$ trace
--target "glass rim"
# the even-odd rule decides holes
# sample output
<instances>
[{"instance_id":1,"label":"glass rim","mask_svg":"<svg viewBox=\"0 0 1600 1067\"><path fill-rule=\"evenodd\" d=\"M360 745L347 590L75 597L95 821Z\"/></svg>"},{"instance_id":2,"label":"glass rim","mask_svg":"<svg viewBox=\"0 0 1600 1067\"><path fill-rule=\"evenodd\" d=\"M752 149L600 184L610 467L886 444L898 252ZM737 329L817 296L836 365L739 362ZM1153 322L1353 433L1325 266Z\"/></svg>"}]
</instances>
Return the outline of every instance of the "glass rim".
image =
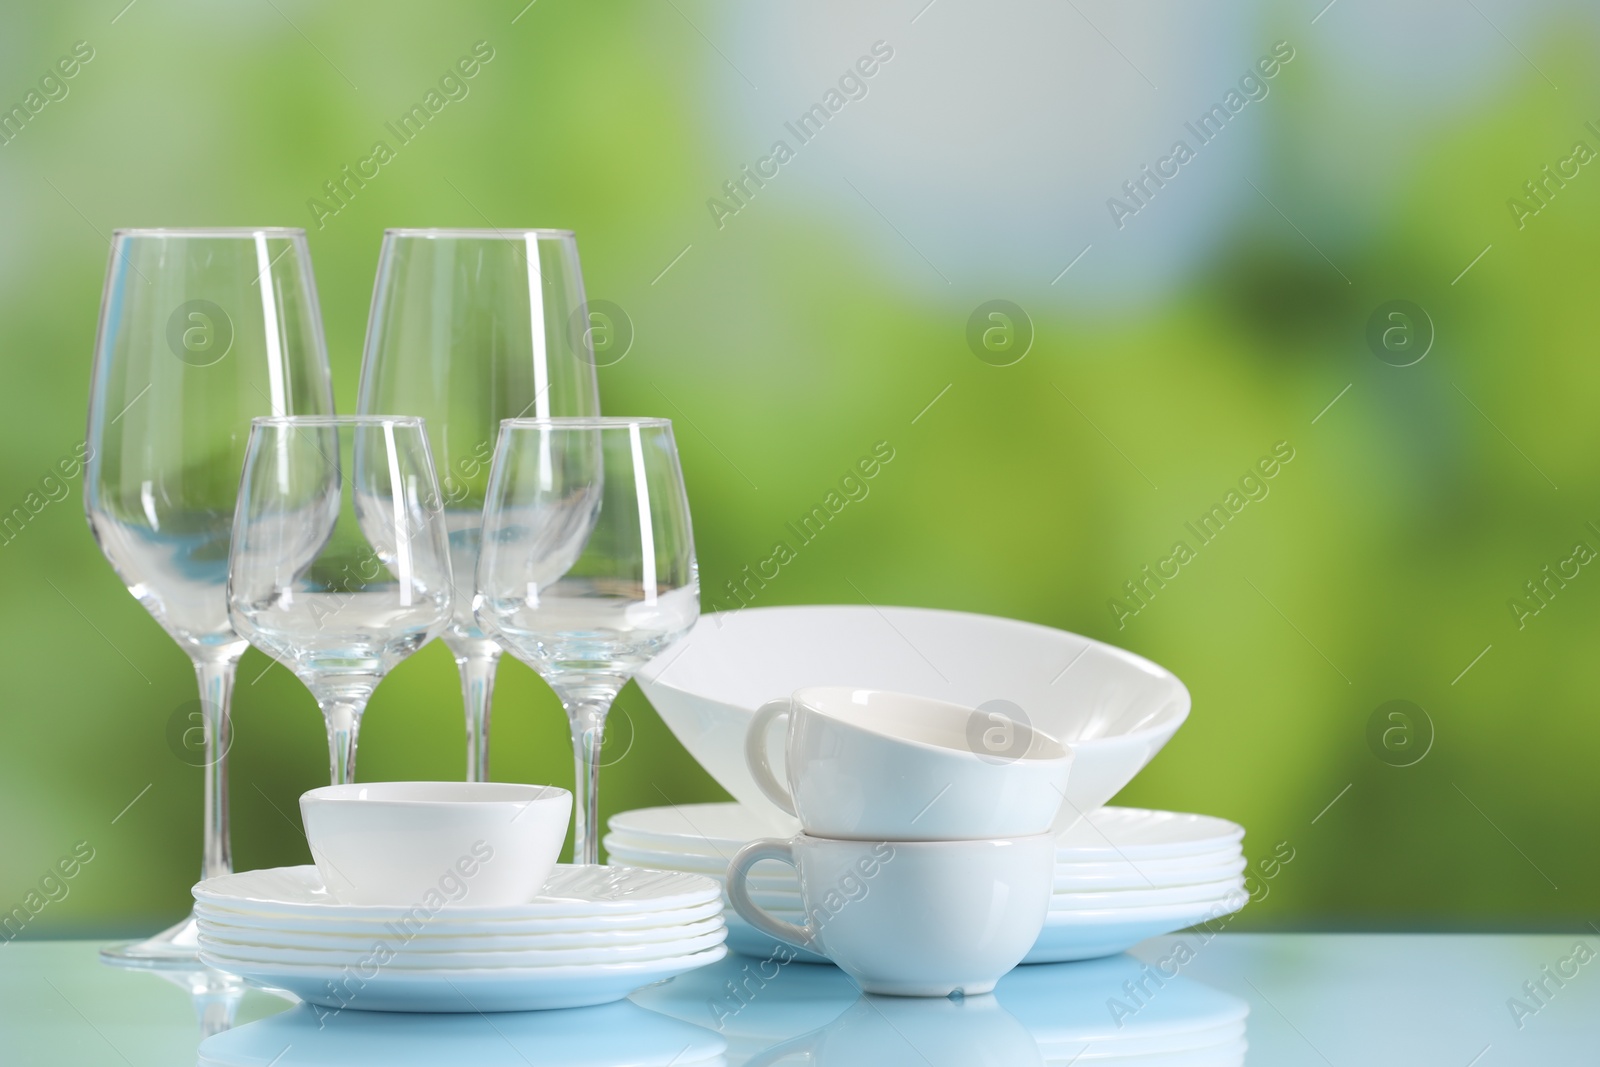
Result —
<instances>
[{"instance_id":1,"label":"glass rim","mask_svg":"<svg viewBox=\"0 0 1600 1067\"><path fill-rule=\"evenodd\" d=\"M257 416L252 419L252 426L290 427L317 426L370 426L393 425L424 427L425 421L423 416L358 414L348 415L279 415Z\"/></svg>"},{"instance_id":2,"label":"glass rim","mask_svg":"<svg viewBox=\"0 0 1600 1067\"><path fill-rule=\"evenodd\" d=\"M548 228L435 228L399 227L385 229L384 234L386 239L392 236L409 238L446 239L507 239L524 237L531 235L541 238L571 238L576 237L572 229Z\"/></svg>"},{"instance_id":3,"label":"glass rim","mask_svg":"<svg viewBox=\"0 0 1600 1067\"><path fill-rule=\"evenodd\" d=\"M671 419L659 417L594 416L548 416L508 418L500 421L501 431L539 429L566 430L594 429L599 430L631 428L672 428Z\"/></svg>"},{"instance_id":4,"label":"glass rim","mask_svg":"<svg viewBox=\"0 0 1600 1067\"><path fill-rule=\"evenodd\" d=\"M117 228L113 230L113 237L167 237L184 238L267 236L280 237L306 237L306 230L302 227L287 227L267 226L263 227L133 227Z\"/></svg>"}]
</instances>

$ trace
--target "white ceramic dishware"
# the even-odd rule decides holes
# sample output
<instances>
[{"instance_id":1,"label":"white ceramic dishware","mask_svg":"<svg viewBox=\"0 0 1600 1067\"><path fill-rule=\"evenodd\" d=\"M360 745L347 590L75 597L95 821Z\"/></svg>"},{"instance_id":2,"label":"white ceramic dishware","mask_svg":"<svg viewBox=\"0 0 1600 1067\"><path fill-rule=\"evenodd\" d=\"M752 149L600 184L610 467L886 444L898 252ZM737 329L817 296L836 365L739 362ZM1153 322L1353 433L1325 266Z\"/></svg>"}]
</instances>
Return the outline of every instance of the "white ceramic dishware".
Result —
<instances>
[{"instance_id":1,"label":"white ceramic dishware","mask_svg":"<svg viewBox=\"0 0 1600 1067\"><path fill-rule=\"evenodd\" d=\"M534 933L494 932L440 934L428 929L407 938L405 950L420 953L490 950L494 951L593 948L667 943L697 937L723 928L723 920L716 910L694 919L687 910L656 913L661 925L641 927L598 927L568 930L558 929ZM289 930L253 925L244 917L242 922L218 920L209 912L199 923L200 933L219 946L234 945L267 946L323 950L370 948L376 941L394 937L391 931L369 928L348 932L335 929ZM539 930L545 923L531 926Z\"/></svg>"},{"instance_id":2,"label":"white ceramic dishware","mask_svg":"<svg viewBox=\"0 0 1600 1067\"><path fill-rule=\"evenodd\" d=\"M1035 943L1023 959L1023 963L1053 963L1095 959L1124 952L1147 939L1216 920L1239 910L1249 901L1248 894L1241 890L1222 899L1164 906L1098 910L1050 910Z\"/></svg>"},{"instance_id":3,"label":"white ceramic dishware","mask_svg":"<svg viewBox=\"0 0 1600 1067\"><path fill-rule=\"evenodd\" d=\"M261 963L226 963L201 952L201 961L264 986L285 990L308 1002L330 1008L398 1012L508 1012L578 1007L608 1003L623 998L636 989L713 962L726 955L726 947L719 945L695 954L647 961L550 967L406 971L375 965L363 971L340 967Z\"/></svg>"},{"instance_id":4,"label":"white ceramic dishware","mask_svg":"<svg viewBox=\"0 0 1600 1067\"><path fill-rule=\"evenodd\" d=\"M1049 832L1062 805L1073 755L1052 737L1002 714L896 692L842 687L805 687L760 706L746 733L746 760L757 786L777 807L799 819L805 834L829 838L903 841L924 840L968 840L1033 836ZM769 760L769 727L787 719L780 770Z\"/></svg>"},{"instance_id":5,"label":"white ceramic dishware","mask_svg":"<svg viewBox=\"0 0 1600 1067\"><path fill-rule=\"evenodd\" d=\"M425 970L469 969L506 969L636 962L684 956L722 945L726 931L720 923L708 932L671 941L558 949L503 950L494 945L457 951L416 951L414 941L404 943L393 937L354 947L305 948L255 945L221 941L202 929L200 937L202 951L223 964L249 964L264 963L357 968L366 960L376 958L386 970L409 972Z\"/></svg>"},{"instance_id":6,"label":"white ceramic dishware","mask_svg":"<svg viewBox=\"0 0 1600 1067\"><path fill-rule=\"evenodd\" d=\"M719 902L720 888L715 880L692 874L631 868L560 864L546 881L540 896L521 904L430 909L400 905L355 905L338 902L324 885L317 868L309 865L239 872L203 881L192 889L199 907L249 916L251 920L288 919L290 929L306 923L365 922L379 929L386 924L419 925L434 933L466 926L486 929L489 922L536 924L542 929L554 927L553 920L582 920L583 929L593 920L612 921L632 920L641 925L659 925L658 914L676 909L693 909Z\"/></svg>"},{"instance_id":7,"label":"white ceramic dishware","mask_svg":"<svg viewBox=\"0 0 1600 1067\"><path fill-rule=\"evenodd\" d=\"M1220 881L1242 875L1247 862L1242 853L1235 851L1229 859L1201 866L1161 868L1143 862L1123 869L1113 866L1102 868L1086 864L1058 864L1054 884L1055 892L1102 892L1116 890L1139 890L1187 886Z\"/></svg>"},{"instance_id":8,"label":"white ceramic dishware","mask_svg":"<svg viewBox=\"0 0 1600 1067\"><path fill-rule=\"evenodd\" d=\"M642 986L717 960L726 952L719 883L697 875L626 868L559 865L536 898L514 905L457 908L335 903L314 866L243 872L213 879L194 887L201 957L207 965L333 1009L442 1012L515 1011L606 1003Z\"/></svg>"},{"instance_id":9,"label":"white ceramic dishware","mask_svg":"<svg viewBox=\"0 0 1600 1067\"><path fill-rule=\"evenodd\" d=\"M1044 922L1050 898L1055 855L1051 836L973 841L870 842L817 838L802 833L787 841L767 839L750 843L735 856L728 873L727 891L734 910L752 926L773 938L826 955L868 992L905 996L977 995L986 992L1031 949ZM752 901L743 875L761 859L777 859L797 867L806 918L800 925L768 914Z\"/></svg>"},{"instance_id":10,"label":"white ceramic dishware","mask_svg":"<svg viewBox=\"0 0 1600 1067\"><path fill-rule=\"evenodd\" d=\"M1212 816L1156 810L1109 806L1087 813L1084 818L1057 836L1058 860L1073 862L1110 862L1141 863L1152 860L1185 859L1237 846L1244 836L1244 828L1236 823Z\"/></svg>"},{"instance_id":11,"label":"white ceramic dishware","mask_svg":"<svg viewBox=\"0 0 1600 1067\"><path fill-rule=\"evenodd\" d=\"M1075 910L1101 910L1160 906L1212 901L1225 898L1243 889L1243 879L1237 876L1219 881L1174 887L1096 891L1054 891L1049 905L1052 911Z\"/></svg>"},{"instance_id":12,"label":"white ceramic dishware","mask_svg":"<svg viewBox=\"0 0 1600 1067\"><path fill-rule=\"evenodd\" d=\"M636 677L644 692L682 744L733 797L772 820L782 815L756 784L746 763L743 744L750 719L762 704L807 685L842 685L891 690L1009 715L1063 742L1074 751L1074 762L1057 828L1104 804L1152 759L1187 717L1191 698L1182 683L1167 670L1128 652L1067 632L1015 620L929 609L863 606L800 606L743 609L703 616L680 647L644 666Z\"/></svg>"},{"instance_id":13,"label":"white ceramic dishware","mask_svg":"<svg viewBox=\"0 0 1600 1067\"><path fill-rule=\"evenodd\" d=\"M386 782L337 785L310 790L299 799L305 830L315 863L329 892L338 902L361 905L426 905L446 908L514 905L532 901L555 866L572 811L571 792L552 786L481 782Z\"/></svg>"}]
</instances>

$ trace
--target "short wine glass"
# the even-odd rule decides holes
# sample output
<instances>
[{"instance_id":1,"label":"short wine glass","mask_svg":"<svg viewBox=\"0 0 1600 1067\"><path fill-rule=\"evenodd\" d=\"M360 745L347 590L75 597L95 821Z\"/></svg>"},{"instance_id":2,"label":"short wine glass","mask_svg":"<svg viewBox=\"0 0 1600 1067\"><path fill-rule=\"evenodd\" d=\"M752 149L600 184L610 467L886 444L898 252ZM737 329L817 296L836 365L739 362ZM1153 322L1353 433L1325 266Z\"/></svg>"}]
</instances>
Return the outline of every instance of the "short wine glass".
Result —
<instances>
[{"instance_id":1,"label":"short wine glass","mask_svg":"<svg viewBox=\"0 0 1600 1067\"><path fill-rule=\"evenodd\" d=\"M599 418L507 419L501 426L485 504L474 608L479 623L512 653L537 671L560 697L571 726L576 768L574 862L598 863L598 779L605 718L618 692L640 667L687 633L699 615L698 579L689 509L671 424L667 419Z\"/></svg>"},{"instance_id":2,"label":"short wine glass","mask_svg":"<svg viewBox=\"0 0 1600 1067\"><path fill-rule=\"evenodd\" d=\"M291 669L313 693L327 723L332 783L353 782L360 719L373 692L386 673L441 632L450 618L452 585L446 533L436 478L422 419L414 416L263 417L254 420L240 488L229 567L228 606L234 628L254 645Z\"/></svg>"},{"instance_id":3,"label":"short wine glass","mask_svg":"<svg viewBox=\"0 0 1600 1067\"><path fill-rule=\"evenodd\" d=\"M500 647L483 633L472 615L472 592L490 460L501 419L523 416L589 416L600 414L592 336L575 236L567 230L392 229L385 232L372 299L360 384L359 412L423 415L438 469L457 590L454 618L442 638L454 654L462 682L466 713L467 781L488 781L490 705Z\"/></svg>"}]
</instances>

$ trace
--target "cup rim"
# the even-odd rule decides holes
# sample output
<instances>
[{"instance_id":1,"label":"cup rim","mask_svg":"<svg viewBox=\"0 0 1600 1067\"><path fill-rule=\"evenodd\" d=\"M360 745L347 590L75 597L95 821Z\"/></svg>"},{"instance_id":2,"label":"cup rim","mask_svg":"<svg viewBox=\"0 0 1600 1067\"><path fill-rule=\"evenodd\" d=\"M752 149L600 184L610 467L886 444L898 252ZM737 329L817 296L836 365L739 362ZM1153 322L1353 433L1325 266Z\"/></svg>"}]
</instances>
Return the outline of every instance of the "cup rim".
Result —
<instances>
[{"instance_id":1,"label":"cup rim","mask_svg":"<svg viewBox=\"0 0 1600 1067\"><path fill-rule=\"evenodd\" d=\"M499 806L527 807L542 802L571 800L571 792L560 786L526 783L430 781L401 781L397 782L369 782L322 786L307 791L300 796L301 804L356 804L389 808L396 807L442 809L455 808L463 810ZM497 794L499 795L448 797L361 795L365 793L403 792L407 790Z\"/></svg>"},{"instance_id":2,"label":"cup rim","mask_svg":"<svg viewBox=\"0 0 1600 1067\"><path fill-rule=\"evenodd\" d=\"M833 724L932 753L948 753L958 758L982 758L980 754L970 749L948 746L887 732L868 723L839 717L824 710L806 704L806 709L827 719ZM794 703L801 703L801 693L815 693L852 694L856 693L879 694L905 698L958 710L970 716L980 710L949 701L923 697L882 688L842 686L804 686L793 691L788 698ZM1036 766L1073 760L1074 754L1070 744L1030 723L1016 723L1039 739L1060 749L1060 754L1032 754L1028 751L1004 761Z\"/></svg>"}]
</instances>

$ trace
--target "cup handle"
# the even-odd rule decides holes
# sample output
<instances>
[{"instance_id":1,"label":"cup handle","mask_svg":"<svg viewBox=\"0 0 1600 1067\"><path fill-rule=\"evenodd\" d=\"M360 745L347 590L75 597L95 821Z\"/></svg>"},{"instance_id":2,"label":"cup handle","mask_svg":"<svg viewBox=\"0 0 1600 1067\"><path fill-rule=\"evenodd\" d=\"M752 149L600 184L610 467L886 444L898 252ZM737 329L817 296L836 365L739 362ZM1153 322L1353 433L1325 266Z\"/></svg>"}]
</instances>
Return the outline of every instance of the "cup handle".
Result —
<instances>
[{"instance_id":1,"label":"cup handle","mask_svg":"<svg viewBox=\"0 0 1600 1067\"><path fill-rule=\"evenodd\" d=\"M757 930L794 947L815 951L814 942L817 930L811 923L801 926L776 918L757 905L750 897L747 880L751 868L762 860L775 859L797 868L791 840L761 839L749 843L739 850L731 862L726 875L726 887L730 902L735 912Z\"/></svg>"},{"instance_id":2,"label":"cup handle","mask_svg":"<svg viewBox=\"0 0 1600 1067\"><path fill-rule=\"evenodd\" d=\"M773 720L790 715L791 700L786 697L768 701L757 710L747 730L745 742L745 753L747 765L758 788L783 811L792 816L796 814L792 796L772 770L768 758L768 737Z\"/></svg>"}]
</instances>

